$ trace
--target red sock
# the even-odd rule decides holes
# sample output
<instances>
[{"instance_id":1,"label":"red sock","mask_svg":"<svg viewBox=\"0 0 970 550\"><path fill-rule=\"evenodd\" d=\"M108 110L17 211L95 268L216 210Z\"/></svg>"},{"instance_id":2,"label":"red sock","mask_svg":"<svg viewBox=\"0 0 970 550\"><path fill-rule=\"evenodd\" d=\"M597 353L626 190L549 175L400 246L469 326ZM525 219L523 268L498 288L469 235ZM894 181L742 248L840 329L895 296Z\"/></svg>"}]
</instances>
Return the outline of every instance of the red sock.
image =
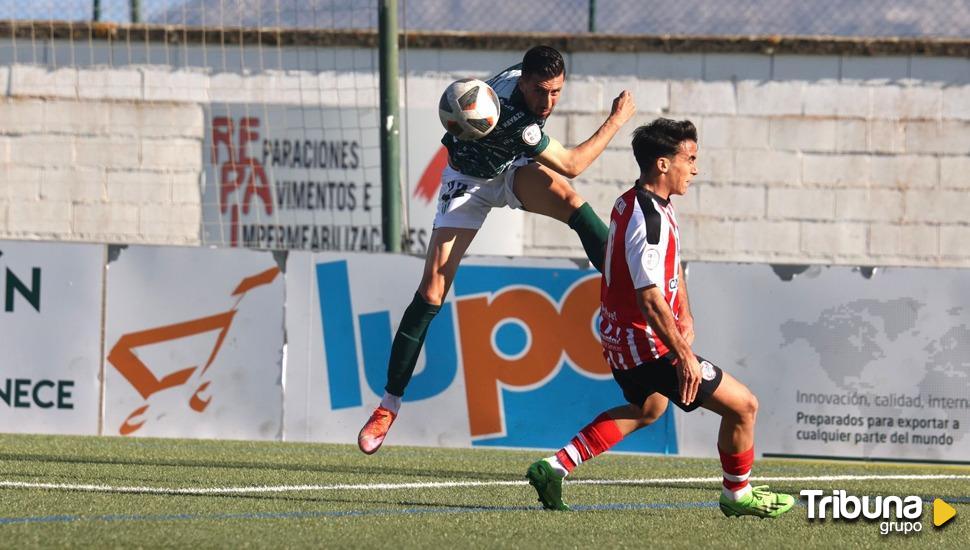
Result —
<instances>
[{"instance_id":1,"label":"red sock","mask_svg":"<svg viewBox=\"0 0 970 550\"><path fill-rule=\"evenodd\" d=\"M564 447L556 453L556 457L568 472L572 472L576 466L604 452L620 441L623 436L616 422L605 413L601 413L598 417L585 427Z\"/></svg>"},{"instance_id":2,"label":"red sock","mask_svg":"<svg viewBox=\"0 0 970 550\"><path fill-rule=\"evenodd\" d=\"M725 490L730 492L737 497L749 484L748 480L753 465L754 457L754 451L753 446L748 450L737 454L732 454L726 453L719 448L720 459L723 471L723 486Z\"/></svg>"}]
</instances>

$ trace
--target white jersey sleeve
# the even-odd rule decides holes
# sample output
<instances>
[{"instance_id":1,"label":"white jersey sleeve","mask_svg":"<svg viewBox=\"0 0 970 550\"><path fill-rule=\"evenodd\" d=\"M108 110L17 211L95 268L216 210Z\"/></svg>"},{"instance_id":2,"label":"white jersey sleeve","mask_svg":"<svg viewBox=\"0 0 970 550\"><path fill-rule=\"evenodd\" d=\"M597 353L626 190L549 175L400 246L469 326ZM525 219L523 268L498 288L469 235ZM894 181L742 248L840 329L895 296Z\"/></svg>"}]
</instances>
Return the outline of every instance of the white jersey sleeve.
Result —
<instances>
[{"instance_id":1,"label":"white jersey sleeve","mask_svg":"<svg viewBox=\"0 0 970 550\"><path fill-rule=\"evenodd\" d=\"M662 216L652 208L652 203L648 207L653 211L644 213L637 201L628 226L625 237L626 243L626 259L629 269L634 289L638 290L652 286L664 287L664 250L666 246L665 239L659 236L663 234L659 227L648 232L648 225L653 225L658 222L662 224Z\"/></svg>"}]
</instances>

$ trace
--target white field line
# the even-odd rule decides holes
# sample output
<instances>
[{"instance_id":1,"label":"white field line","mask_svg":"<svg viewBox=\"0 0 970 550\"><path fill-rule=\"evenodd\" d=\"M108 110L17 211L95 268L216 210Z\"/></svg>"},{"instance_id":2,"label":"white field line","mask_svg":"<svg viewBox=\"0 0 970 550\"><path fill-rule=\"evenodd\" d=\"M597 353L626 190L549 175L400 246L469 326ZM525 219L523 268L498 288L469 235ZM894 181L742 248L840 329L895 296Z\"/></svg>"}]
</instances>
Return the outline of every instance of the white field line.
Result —
<instances>
[{"instance_id":1,"label":"white field line","mask_svg":"<svg viewBox=\"0 0 970 550\"><path fill-rule=\"evenodd\" d=\"M223 487L176 487L116 486L88 484L64 484L11 481L0 481L0 488L61 490L68 491L120 493L209 495L215 494L281 493L288 492L364 490L437 489L500 486L518 486L528 484L523 480L496 481L458 481L360 484L302 485ZM751 478L753 482L818 482L896 480L949 480L970 481L970 475L835 475L831 476L765 477ZM570 485L663 485L667 484L720 483L721 477L689 478L617 479L610 480L582 479L571 481Z\"/></svg>"}]
</instances>

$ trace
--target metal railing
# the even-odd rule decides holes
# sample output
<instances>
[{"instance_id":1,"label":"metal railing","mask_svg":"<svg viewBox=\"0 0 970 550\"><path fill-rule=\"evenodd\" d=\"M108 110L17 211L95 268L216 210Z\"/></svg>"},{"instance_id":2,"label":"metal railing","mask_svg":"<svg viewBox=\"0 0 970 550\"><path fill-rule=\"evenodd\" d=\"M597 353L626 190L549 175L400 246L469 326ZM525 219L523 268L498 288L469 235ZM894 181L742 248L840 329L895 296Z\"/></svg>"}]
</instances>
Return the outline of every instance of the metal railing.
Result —
<instances>
[{"instance_id":1,"label":"metal railing","mask_svg":"<svg viewBox=\"0 0 970 550\"><path fill-rule=\"evenodd\" d=\"M959 0L682 0L550 0L526 3L519 0L400 0L398 9L401 29L433 31L582 33L593 32L606 34L724 36L751 35L961 38L970 37L970 2ZM0 19L95 21L122 23L139 22L172 25L239 27L376 29L378 25L376 3L371 0L0 0Z\"/></svg>"}]
</instances>

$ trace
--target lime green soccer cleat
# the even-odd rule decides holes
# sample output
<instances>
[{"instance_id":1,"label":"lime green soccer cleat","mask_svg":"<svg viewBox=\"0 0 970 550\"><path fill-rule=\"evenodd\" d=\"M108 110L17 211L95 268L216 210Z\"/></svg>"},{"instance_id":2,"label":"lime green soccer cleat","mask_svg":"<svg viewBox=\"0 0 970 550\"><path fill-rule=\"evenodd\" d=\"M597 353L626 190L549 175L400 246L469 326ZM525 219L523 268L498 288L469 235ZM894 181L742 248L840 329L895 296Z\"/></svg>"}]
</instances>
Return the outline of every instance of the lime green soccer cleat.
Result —
<instances>
[{"instance_id":1,"label":"lime green soccer cleat","mask_svg":"<svg viewBox=\"0 0 970 550\"><path fill-rule=\"evenodd\" d=\"M768 486L759 486L752 489L745 497L738 501L732 501L722 494L720 498L720 508L724 515L730 517L734 516L751 515L763 518L774 518L781 515L793 507L795 500L791 495L768 492Z\"/></svg>"},{"instance_id":2,"label":"lime green soccer cleat","mask_svg":"<svg viewBox=\"0 0 970 550\"><path fill-rule=\"evenodd\" d=\"M564 503L562 499L562 479L552 468L549 463L544 460L540 460L531 464L527 470L526 477L537 492L539 502L541 502L544 508L549 510L570 511L569 506Z\"/></svg>"}]
</instances>

